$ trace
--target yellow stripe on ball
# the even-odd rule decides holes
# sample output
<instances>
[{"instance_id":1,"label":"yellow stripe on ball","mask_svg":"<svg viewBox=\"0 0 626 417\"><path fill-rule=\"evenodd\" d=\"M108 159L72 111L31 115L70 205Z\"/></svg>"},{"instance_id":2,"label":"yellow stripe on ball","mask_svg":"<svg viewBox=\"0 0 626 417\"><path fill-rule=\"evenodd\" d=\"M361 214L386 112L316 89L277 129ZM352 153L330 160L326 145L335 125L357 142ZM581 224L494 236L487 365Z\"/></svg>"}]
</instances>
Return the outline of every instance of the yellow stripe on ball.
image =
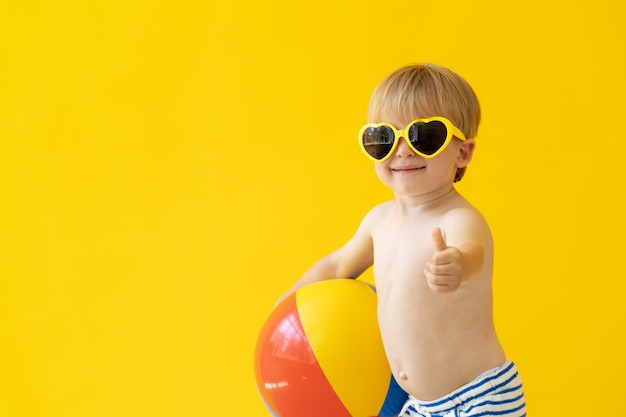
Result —
<instances>
[{"instance_id":1,"label":"yellow stripe on ball","mask_svg":"<svg viewBox=\"0 0 626 417\"><path fill-rule=\"evenodd\" d=\"M364 282L351 279L331 279L306 286L297 290L296 301L303 328L318 362L330 384L352 416L373 416L380 410L389 388L391 373L383 347L377 322L377 299L375 291Z\"/></svg>"}]
</instances>

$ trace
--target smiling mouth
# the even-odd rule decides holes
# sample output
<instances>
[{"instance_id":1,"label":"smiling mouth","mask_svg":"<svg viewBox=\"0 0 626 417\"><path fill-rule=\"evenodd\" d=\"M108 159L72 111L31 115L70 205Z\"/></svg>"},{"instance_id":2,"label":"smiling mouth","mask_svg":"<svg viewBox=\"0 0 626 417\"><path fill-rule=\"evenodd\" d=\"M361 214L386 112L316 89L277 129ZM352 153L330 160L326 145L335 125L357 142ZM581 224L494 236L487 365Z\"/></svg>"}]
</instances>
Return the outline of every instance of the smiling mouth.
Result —
<instances>
[{"instance_id":1,"label":"smiling mouth","mask_svg":"<svg viewBox=\"0 0 626 417\"><path fill-rule=\"evenodd\" d=\"M423 167L402 167L392 168L392 171L397 172L403 173L414 172L419 171L425 169L424 165Z\"/></svg>"}]
</instances>

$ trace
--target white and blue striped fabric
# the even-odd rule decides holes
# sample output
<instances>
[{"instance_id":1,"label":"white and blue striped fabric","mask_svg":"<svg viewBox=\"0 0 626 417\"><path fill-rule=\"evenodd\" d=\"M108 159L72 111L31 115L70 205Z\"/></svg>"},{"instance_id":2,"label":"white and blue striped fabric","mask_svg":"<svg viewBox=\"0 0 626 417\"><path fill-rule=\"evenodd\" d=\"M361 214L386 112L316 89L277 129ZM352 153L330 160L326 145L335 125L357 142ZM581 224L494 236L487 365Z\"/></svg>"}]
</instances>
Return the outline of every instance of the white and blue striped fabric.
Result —
<instances>
[{"instance_id":1,"label":"white and blue striped fabric","mask_svg":"<svg viewBox=\"0 0 626 417\"><path fill-rule=\"evenodd\" d=\"M497 368L482 374L470 383L464 386L440 399L432 401L421 401L410 395L398 417L464 417L497 416L522 417L526 416L526 409L522 383L516 367L511 361L507 360L504 364Z\"/></svg>"}]
</instances>

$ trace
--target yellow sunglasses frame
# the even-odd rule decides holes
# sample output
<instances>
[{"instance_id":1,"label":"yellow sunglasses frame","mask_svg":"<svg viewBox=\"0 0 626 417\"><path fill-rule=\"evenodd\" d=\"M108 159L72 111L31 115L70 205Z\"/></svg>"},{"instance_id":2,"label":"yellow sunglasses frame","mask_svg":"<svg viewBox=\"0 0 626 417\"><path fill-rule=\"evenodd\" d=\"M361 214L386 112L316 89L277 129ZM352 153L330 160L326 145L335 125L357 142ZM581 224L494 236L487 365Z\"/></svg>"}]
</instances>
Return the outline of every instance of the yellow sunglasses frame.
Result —
<instances>
[{"instance_id":1,"label":"yellow sunglasses frame","mask_svg":"<svg viewBox=\"0 0 626 417\"><path fill-rule=\"evenodd\" d=\"M393 125L386 123L380 123L376 124L370 123L363 126L360 130L358 138L360 147L366 156L375 162L382 162L386 160L395 152L401 137L405 139L406 142L412 151L421 156L427 158L433 158L440 154L449 144L454 136L465 142L466 138L460 129L453 125L451 121L444 117L440 116L430 117L431 118L417 119L410 122L405 129L398 130ZM430 155L425 154L419 151L413 146L408 138L408 131L412 125L419 122L424 123L428 123L434 121L439 121L445 125L447 132L447 136L442 146L434 153ZM363 143L362 137L366 129L381 127L383 126L389 127L394 133L394 142L389 152L381 159L376 159L367 152Z\"/></svg>"}]
</instances>

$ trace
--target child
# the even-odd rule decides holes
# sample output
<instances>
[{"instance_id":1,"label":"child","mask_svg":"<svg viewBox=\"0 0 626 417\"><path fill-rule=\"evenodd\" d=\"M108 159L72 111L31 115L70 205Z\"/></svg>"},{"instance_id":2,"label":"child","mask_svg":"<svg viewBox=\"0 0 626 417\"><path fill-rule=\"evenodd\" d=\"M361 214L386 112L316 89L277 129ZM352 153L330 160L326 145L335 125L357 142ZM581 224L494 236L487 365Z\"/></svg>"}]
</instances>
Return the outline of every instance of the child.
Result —
<instances>
[{"instance_id":1,"label":"child","mask_svg":"<svg viewBox=\"0 0 626 417\"><path fill-rule=\"evenodd\" d=\"M356 278L373 264L378 300L378 319L384 346L395 379L409 395L400 416L453 416L492 415L525 416L525 403L521 382L514 364L506 358L495 331L492 308L493 241L488 225L481 213L456 191L452 183L460 180L472 158L476 145L475 138L480 120L480 108L476 95L465 80L450 70L433 64L420 64L402 67L384 79L373 92L368 109L369 124L363 127L359 135L360 147L373 160L378 178L394 192L395 199L376 206L365 216L353 237L342 247L318 261L295 283L290 292L307 284L330 278Z\"/></svg>"}]
</instances>

